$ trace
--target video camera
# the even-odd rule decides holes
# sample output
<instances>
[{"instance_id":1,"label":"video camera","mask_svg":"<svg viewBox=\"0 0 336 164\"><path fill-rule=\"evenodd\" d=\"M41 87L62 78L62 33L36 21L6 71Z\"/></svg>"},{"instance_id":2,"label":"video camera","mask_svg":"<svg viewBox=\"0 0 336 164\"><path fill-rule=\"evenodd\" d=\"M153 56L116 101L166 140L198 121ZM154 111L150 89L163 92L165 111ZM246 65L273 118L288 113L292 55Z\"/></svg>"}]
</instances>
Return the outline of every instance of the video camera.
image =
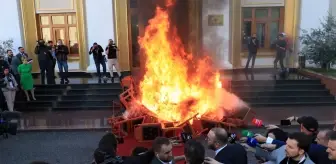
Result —
<instances>
[{"instance_id":1,"label":"video camera","mask_svg":"<svg viewBox=\"0 0 336 164\"><path fill-rule=\"evenodd\" d=\"M21 114L20 112L12 112L6 111L1 113L0 114L0 135L3 135L4 138L8 138L8 134L15 135L17 134L18 123L14 121L15 119L18 120L20 118Z\"/></svg>"}]
</instances>

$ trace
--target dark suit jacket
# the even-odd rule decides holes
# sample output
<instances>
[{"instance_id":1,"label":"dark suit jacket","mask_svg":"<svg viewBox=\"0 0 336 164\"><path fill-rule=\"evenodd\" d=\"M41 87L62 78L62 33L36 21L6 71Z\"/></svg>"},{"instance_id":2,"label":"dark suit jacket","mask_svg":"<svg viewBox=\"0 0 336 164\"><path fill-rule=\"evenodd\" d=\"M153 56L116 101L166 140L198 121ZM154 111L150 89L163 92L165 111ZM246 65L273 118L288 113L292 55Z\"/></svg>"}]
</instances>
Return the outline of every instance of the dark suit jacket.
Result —
<instances>
[{"instance_id":1,"label":"dark suit jacket","mask_svg":"<svg viewBox=\"0 0 336 164\"><path fill-rule=\"evenodd\" d=\"M215 157L215 161L216 160L219 162L226 164L248 164L247 153L243 146L242 146L238 144L228 144L225 148L220 151Z\"/></svg>"},{"instance_id":2,"label":"dark suit jacket","mask_svg":"<svg viewBox=\"0 0 336 164\"><path fill-rule=\"evenodd\" d=\"M308 154L310 158L314 163L319 164L331 164L332 162L328 157L328 153L326 152L327 148L321 145L315 144L311 144L309 149ZM273 140L272 144L274 144L278 147L275 148L278 148L286 144L285 142L277 140Z\"/></svg>"},{"instance_id":3,"label":"dark suit jacket","mask_svg":"<svg viewBox=\"0 0 336 164\"><path fill-rule=\"evenodd\" d=\"M154 157L150 164L162 164L161 160L160 162L156 157ZM173 164L175 164L174 160L172 163Z\"/></svg>"}]
</instances>

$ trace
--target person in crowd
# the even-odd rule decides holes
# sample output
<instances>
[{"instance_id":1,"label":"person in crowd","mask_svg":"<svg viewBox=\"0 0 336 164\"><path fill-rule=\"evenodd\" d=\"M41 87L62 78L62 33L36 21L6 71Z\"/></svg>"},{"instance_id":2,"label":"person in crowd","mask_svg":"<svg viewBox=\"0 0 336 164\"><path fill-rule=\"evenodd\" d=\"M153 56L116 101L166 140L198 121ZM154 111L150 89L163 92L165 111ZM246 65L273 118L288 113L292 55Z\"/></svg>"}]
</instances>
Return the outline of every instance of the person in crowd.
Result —
<instances>
[{"instance_id":1,"label":"person in crowd","mask_svg":"<svg viewBox=\"0 0 336 164\"><path fill-rule=\"evenodd\" d=\"M248 58L246 64L245 69L248 69L249 65L249 64L252 58L252 64L251 68L253 69L254 67L255 61L257 54L257 53L259 46L259 41L256 36L256 34L253 34L251 38L248 41L248 52L249 50Z\"/></svg>"},{"instance_id":2,"label":"person in crowd","mask_svg":"<svg viewBox=\"0 0 336 164\"><path fill-rule=\"evenodd\" d=\"M275 42L276 52L276 56L274 62L274 69L277 69L277 63L280 62L280 66L282 71L286 70L285 69L284 64L284 57L285 59L287 48L286 50L287 44L287 43L285 39L283 34L279 34L278 36L278 40Z\"/></svg>"},{"instance_id":3,"label":"person in crowd","mask_svg":"<svg viewBox=\"0 0 336 164\"><path fill-rule=\"evenodd\" d=\"M30 101L30 97L28 93L29 90L32 96L33 100L36 100L34 92L34 83L32 75L32 65L27 62L27 59L23 59L22 58L23 64L19 65L18 69L18 73L19 71L21 81L20 81L22 88L23 89L27 99L27 101Z\"/></svg>"},{"instance_id":4,"label":"person in crowd","mask_svg":"<svg viewBox=\"0 0 336 164\"><path fill-rule=\"evenodd\" d=\"M45 45L45 41L41 39L38 42L36 47L35 48L35 53L38 57L38 61L40 69L41 77L41 84L45 84L45 78L47 75L47 83L50 84L55 84L55 76L53 70L53 59L52 54L49 49L48 46Z\"/></svg>"},{"instance_id":5,"label":"person in crowd","mask_svg":"<svg viewBox=\"0 0 336 164\"><path fill-rule=\"evenodd\" d=\"M17 82L20 82L20 76L18 70L19 65L23 64L22 59L28 59L28 54L25 53L25 49L22 47L20 47L18 48L19 52L12 60L11 66L11 70L13 74L14 75Z\"/></svg>"},{"instance_id":6,"label":"person in crowd","mask_svg":"<svg viewBox=\"0 0 336 164\"><path fill-rule=\"evenodd\" d=\"M318 132L319 125L317 120L313 117L309 116L305 116L299 117L292 116L288 118L287 119L291 122L295 122L295 121L300 124L300 131L306 134L307 135L312 136L313 142L314 143L316 143L315 139ZM266 127L269 129L275 129L280 127L273 125L272 125L267 125Z\"/></svg>"},{"instance_id":7,"label":"person in crowd","mask_svg":"<svg viewBox=\"0 0 336 164\"><path fill-rule=\"evenodd\" d=\"M53 42L54 41L48 41L47 45L50 52L51 52L53 59L53 72L55 72L55 68L57 59L56 57L55 46Z\"/></svg>"},{"instance_id":8,"label":"person in crowd","mask_svg":"<svg viewBox=\"0 0 336 164\"><path fill-rule=\"evenodd\" d=\"M14 55L13 56L13 51L11 50L7 50L7 57L5 57L5 61L9 64L7 65L11 65Z\"/></svg>"},{"instance_id":9,"label":"person in crowd","mask_svg":"<svg viewBox=\"0 0 336 164\"><path fill-rule=\"evenodd\" d=\"M67 63L69 51L68 47L65 45L63 43L61 39L59 39L57 43L56 50L55 49L56 54L57 62L58 65L61 78L61 84L64 84L64 81L67 85L69 83L68 74L68 63Z\"/></svg>"},{"instance_id":10,"label":"person in crowd","mask_svg":"<svg viewBox=\"0 0 336 164\"><path fill-rule=\"evenodd\" d=\"M90 49L89 53L90 55L93 54L93 58L96 66L97 73L99 78L102 78L102 76L105 80L106 76L106 61L105 61L106 59L104 55L103 54L104 50L103 49L99 44L95 43L94 43L92 47ZM101 75L100 66L101 64L103 68L103 76Z\"/></svg>"},{"instance_id":11,"label":"person in crowd","mask_svg":"<svg viewBox=\"0 0 336 164\"><path fill-rule=\"evenodd\" d=\"M4 56L0 55L0 88L4 88L5 86L3 77L5 76L3 74L4 70L9 68L9 65L3 60L4 58ZM3 96L3 92L0 92L0 113L3 109L4 110L7 108L4 95Z\"/></svg>"},{"instance_id":12,"label":"person in crowd","mask_svg":"<svg viewBox=\"0 0 336 164\"><path fill-rule=\"evenodd\" d=\"M14 107L15 97L17 89L18 84L17 83L14 76L9 72L9 68L5 68L3 74L4 72L4 76L3 78L5 87L1 88L4 96L7 103L8 110L10 111L14 111Z\"/></svg>"},{"instance_id":13,"label":"person in crowd","mask_svg":"<svg viewBox=\"0 0 336 164\"><path fill-rule=\"evenodd\" d=\"M326 150L328 154L328 158L332 161L332 164L336 164L336 131L332 131L331 133L330 131L328 145L328 149Z\"/></svg>"},{"instance_id":14,"label":"person in crowd","mask_svg":"<svg viewBox=\"0 0 336 164\"><path fill-rule=\"evenodd\" d=\"M330 134L331 136L332 130L326 129L322 130L320 130L316 137L316 140L315 140L317 144L327 147L328 146L329 138Z\"/></svg>"},{"instance_id":15,"label":"person in crowd","mask_svg":"<svg viewBox=\"0 0 336 164\"><path fill-rule=\"evenodd\" d=\"M288 137L288 133L284 132L283 130L279 128L274 128L276 129L271 129L267 131L266 136L277 140L285 142L286 141Z\"/></svg>"},{"instance_id":16,"label":"person in crowd","mask_svg":"<svg viewBox=\"0 0 336 164\"><path fill-rule=\"evenodd\" d=\"M155 154L155 157L152 159L151 164L159 164L166 163L173 164L175 163L173 159L174 159L172 152L172 148L173 148L172 144L168 138L162 137L157 137L153 142L152 148Z\"/></svg>"},{"instance_id":17,"label":"person in crowd","mask_svg":"<svg viewBox=\"0 0 336 164\"><path fill-rule=\"evenodd\" d=\"M113 79L114 79L113 76L114 78L113 71L113 66L114 66L118 74L118 75L120 79L121 75L119 64L117 57L117 51L119 51L117 46L115 44L112 39L109 39L109 41L108 45L105 50L108 58L108 66L111 78L111 81L114 82Z\"/></svg>"},{"instance_id":18,"label":"person in crowd","mask_svg":"<svg viewBox=\"0 0 336 164\"><path fill-rule=\"evenodd\" d=\"M310 136L311 142L312 143L308 152L308 153L310 157L313 162L318 163L328 164L331 162L330 161L326 152L326 147L322 145L316 144L316 133L318 130L319 125L316 119L310 116L296 117L293 116L288 118L291 121L297 121L300 125L300 131L304 133L308 136ZM276 149L286 144L285 142L275 139L269 137L265 137L259 134L258 133L255 137L256 140L261 143L266 143L267 148L271 146L275 145ZM273 128L279 128L273 125L269 125L266 127Z\"/></svg>"},{"instance_id":19,"label":"person in crowd","mask_svg":"<svg viewBox=\"0 0 336 164\"><path fill-rule=\"evenodd\" d=\"M307 153L310 147L311 141L311 137L306 135L305 133L300 132L296 132L289 135L285 145L284 145L277 149L269 153L262 149L258 147L256 149L256 155L259 156L263 157L268 160L269 164L273 163L276 164L314 164L314 163L310 158Z\"/></svg>"},{"instance_id":20,"label":"person in crowd","mask_svg":"<svg viewBox=\"0 0 336 164\"><path fill-rule=\"evenodd\" d=\"M0 55L0 66L1 76L3 73L4 69L10 68L10 66L7 61L6 61L4 56L2 55Z\"/></svg>"},{"instance_id":21,"label":"person in crowd","mask_svg":"<svg viewBox=\"0 0 336 164\"><path fill-rule=\"evenodd\" d=\"M247 153L243 146L242 146L238 144L228 144L228 134L225 129L221 128L212 128L207 135L207 141L208 147L216 152L215 160L221 163L232 164L247 164L248 162L247 157ZM206 158L205 159L205 163L212 163L213 161L214 160L208 157Z\"/></svg>"},{"instance_id":22,"label":"person in crowd","mask_svg":"<svg viewBox=\"0 0 336 164\"><path fill-rule=\"evenodd\" d=\"M203 164L205 157L205 150L202 144L194 140L189 140L185 143L184 148L184 153L186 161L186 164Z\"/></svg>"},{"instance_id":23,"label":"person in crowd","mask_svg":"<svg viewBox=\"0 0 336 164\"><path fill-rule=\"evenodd\" d=\"M143 159L139 156L133 157L122 157L117 155L117 148L118 142L115 135L112 133L106 133L99 142L98 147L95 151L94 154L94 160L93 164L131 164L129 163L136 164L142 164L140 163L145 162L149 163L149 160L147 159Z\"/></svg>"}]
</instances>

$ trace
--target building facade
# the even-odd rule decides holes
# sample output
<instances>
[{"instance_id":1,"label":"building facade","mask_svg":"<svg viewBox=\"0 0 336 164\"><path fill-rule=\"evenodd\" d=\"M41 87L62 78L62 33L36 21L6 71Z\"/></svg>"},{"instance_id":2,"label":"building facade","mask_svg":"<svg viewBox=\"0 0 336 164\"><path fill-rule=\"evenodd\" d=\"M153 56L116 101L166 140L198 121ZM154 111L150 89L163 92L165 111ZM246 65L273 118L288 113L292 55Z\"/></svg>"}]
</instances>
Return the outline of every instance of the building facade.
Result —
<instances>
[{"instance_id":1,"label":"building facade","mask_svg":"<svg viewBox=\"0 0 336 164\"><path fill-rule=\"evenodd\" d=\"M92 58L88 53L90 47L95 41L105 47L109 38L115 40L119 48L119 60L122 71L129 71L141 66L141 57L138 52L137 38L143 34L148 21L153 15L152 10L160 0L37 0L3 0L0 9L2 26L0 24L0 40L14 39L14 52L20 46L25 47L28 54L34 59L33 51L38 39L53 40L62 39L70 50L69 69L73 71L95 71L95 65ZM213 0L179 0L181 11L175 18L188 21L182 25L177 25L178 28L184 30L182 38L191 52L197 54L204 49L213 59L215 66L220 69L244 68L247 58L247 52L244 38L256 32L261 47L256 60L255 67L273 67L274 51L271 47L271 43L276 39L278 33L284 32L290 38L294 51L287 66L297 67L297 53L301 47L298 39L301 29L307 29L319 27L321 19L329 13L336 15L336 2L332 0ZM34 71L38 72L38 63L34 62Z\"/></svg>"}]
</instances>

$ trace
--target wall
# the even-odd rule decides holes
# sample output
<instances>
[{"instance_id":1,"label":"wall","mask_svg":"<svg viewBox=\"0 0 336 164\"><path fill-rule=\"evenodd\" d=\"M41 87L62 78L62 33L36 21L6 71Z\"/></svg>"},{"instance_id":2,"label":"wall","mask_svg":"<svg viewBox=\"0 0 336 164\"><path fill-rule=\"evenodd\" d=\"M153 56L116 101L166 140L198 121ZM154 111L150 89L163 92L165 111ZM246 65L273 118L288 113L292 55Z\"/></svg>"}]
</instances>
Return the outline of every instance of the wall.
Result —
<instances>
[{"instance_id":1,"label":"wall","mask_svg":"<svg viewBox=\"0 0 336 164\"><path fill-rule=\"evenodd\" d=\"M14 53L18 53L17 49L19 46L23 46L23 36L21 22L21 15L20 6L19 0L3 0L2 2L1 0L0 11L0 16L1 14L0 21L1 22L0 29L0 39L1 41L11 39L13 39L14 43L13 42Z\"/></svg>"},{"instance_id":2,"label":"wall","mask_svg":"<svg viewBox=\"0 0 336 164\"><path fill-rule=\"evenodd\" d=\"M329 11L330 7L330 2L335 0L317 0L319 1L313 0L302 0L301 3L301 14L300 29L308 30L308 31L312 28L316 28L320 27L321 21L322 20L326 17ZM314 64L310 64L307 60L306 65L307 67L315 66ZM313 13L312 11L312 6L314 6L313 10L315 11ZM300 45L300 50L302 47L302 45ZM300 30L300 34L302 33Z\"/></svg>"},{"instance_id":3,"label":"wall","mask_svg":"<svg viewBox=\"0 0 336 164\"><path fill-rule=\"evenodd\" d=\"M229 0L202 0L202 20L203 48L212 58L216 67L219 69L225 69L232 68L232 64L229 61L229 44L230 38L229 40L230 34L230 5ZM209 26L208 21L208 15L224 15L224 26Z\"/></svg>"},{"instance_id":4,"label":"wall","mask_svg":"<svg viewBox=\"0 0 336 164\"><path fill-rule=\"evenodd\" d=\"M114 17L113 0L85 0L86 12L87 33L88 45L89 45L88 49L92 46L95 41L105 49L106 46L109 38L115 40ZM96 71L96 68L92 56L90 56L89 65L87 72Z\"/></svg>"}]
</instances>

